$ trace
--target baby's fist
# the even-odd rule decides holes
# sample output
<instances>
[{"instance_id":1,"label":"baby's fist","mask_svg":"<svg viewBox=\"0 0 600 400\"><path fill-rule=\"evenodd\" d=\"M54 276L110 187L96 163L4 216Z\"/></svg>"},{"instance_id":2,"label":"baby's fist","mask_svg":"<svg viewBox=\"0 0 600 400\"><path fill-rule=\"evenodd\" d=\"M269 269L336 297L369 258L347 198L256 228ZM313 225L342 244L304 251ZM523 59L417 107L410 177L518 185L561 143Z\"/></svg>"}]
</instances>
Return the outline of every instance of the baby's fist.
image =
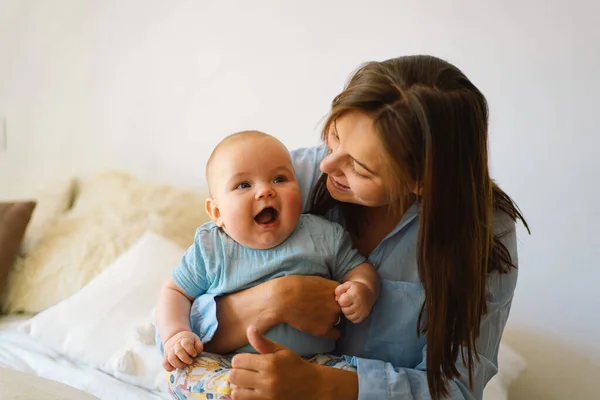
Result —
<instances>
[{"instance_id":1,"label":"baby's fist","mask_svg":"<svg viewBox=\"0 0 600 400\"><path fill-rule=\"evenodd\" d=\"M338 286L335 291L336 300L347 319L354 323L358 323L364 320L369 315L375 300L375 296L367 286L361 282L349 281Z\"/></svg>"},{"instance_id":2,"label":"baby's fist","mask_svg":"<svg viewBox=\"0 0 600 400\"><path fill-rule=\"evenodd\" d=\"M191 331L181 331L173 336L165 342L164 347L163 368L170 372L171 370L183 368L192 363L194 358L203 351L203 345L199 337Z\"/></svg>"}]
</instances>

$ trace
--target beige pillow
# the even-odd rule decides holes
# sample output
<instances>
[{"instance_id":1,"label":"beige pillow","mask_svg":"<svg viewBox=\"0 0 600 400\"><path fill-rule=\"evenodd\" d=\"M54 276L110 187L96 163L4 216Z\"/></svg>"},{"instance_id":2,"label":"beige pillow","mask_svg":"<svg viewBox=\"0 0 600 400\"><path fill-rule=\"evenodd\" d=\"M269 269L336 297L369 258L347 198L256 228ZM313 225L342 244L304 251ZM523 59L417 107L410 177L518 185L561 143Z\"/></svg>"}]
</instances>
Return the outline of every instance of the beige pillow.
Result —
<instances>
[{"instance_id":1,"label":"beige pillow","mask_svg":"<svg viewBox=\"0 0 600 400\"><path fill-rule=\"evenodd\" d=\"M166 185L160 185L142 181L122 172L110 171L95 176L81 185L79 194L71 210L60 217L47 229L26 257L17 260L11 273L2 306L5 312L24 312L37 313L71 296L107 267L122 253L136 242L146 230L151 230L171 240L186 249L193 241L195 229L208 219L204 210L205 194Z\"/></svg>"},{"instance_id":2,"label":"beige pillow","mask_svg":"<svg viewBox=\"0 0 600 400\"><path fill-rule=\"evenodd\" d=\"M54 180L44 185L41 189L37 191L35 197L37 205L33 213L21 245L20 254L24 256L31 251L49 227L53 225L59 218L71 208L76 194L77 183L75 177L66 179Z\"/></svg>"}]
</instances>

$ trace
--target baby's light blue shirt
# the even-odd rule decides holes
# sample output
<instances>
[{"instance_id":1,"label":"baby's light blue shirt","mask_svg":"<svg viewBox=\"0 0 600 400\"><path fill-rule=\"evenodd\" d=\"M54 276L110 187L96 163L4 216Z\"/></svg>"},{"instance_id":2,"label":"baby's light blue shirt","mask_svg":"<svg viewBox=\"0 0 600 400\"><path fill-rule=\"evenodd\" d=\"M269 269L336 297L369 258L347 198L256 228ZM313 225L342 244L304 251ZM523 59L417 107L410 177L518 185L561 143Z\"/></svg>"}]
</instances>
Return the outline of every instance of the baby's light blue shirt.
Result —
<instances>
[{"instance_id":1,"label":"baby's light blue shirt","mask_svg":"<svg viewBox=\"0 0 600 400\"><path fill-rule=\"evenodd\" d=\"M359 384L359 400L431 400L427 384L426 365L427 340L418 334L417 320L424 301L424 290L418 275L417 250L419 223L419 211L417 205L412 205L392 232L377 246L368 259L376 268L381 279L381 290L370 316L358 325L344 320L341 328L342 336L338 342L337 353L345 356L346 360L357 367ZM474 388L470 391L467 370L459 358L457 365L462 377L449 382L450 399L481 399L484 386L497 373L499 344L509 313L517 280L518 270L513 268L510 273L502 274L495 272L489 274L487 286L487 313L483 318L480 327L480 335L476 342L479 357L474 374ZM319 164L327 154L327 147L322 146L292 151L293 163L302 192L304 209L308 208L309 194L320 175ZM506 214L497 212L494 218L494 234L502 234L500 239L510 253L513 263L518 265L515 223ZM216 315L216 304L212 295L204 295L198 299L203 315L202 328L203 342L210 341L218 326ZM327 215L328 219L343 224L342 214L335 209Z\"/></svg>"},{"instance_id":2,"label":"baby's light blue shirt","mask_svg":"<svg viewBox=\"0 0 600 400\"><path fill-rule=\"evenodd\" d=\"M314 275L341 282L349 271L367 260L352 247L352 241L344 229L338 224L319 216L303 214L293 232L284 242L273 248L264 250L258 250L246 247L235 241L211 221L197 229L194 242L184 254L178 266L172 272L172 278L190 297L195 298L205 294L222 295L245 289L275 278L290 275ZM336 342L304 333L286 324L280 324L266 333L267 337L290 348L297 353L304 356L333 351ZM192 305L191 320L192 330L202 338L202 333L199 329L202 323L202 307L196 302ZM244 352L255 352L251 346L247 346L237 351Z\"/></svg>"}]
</instances>

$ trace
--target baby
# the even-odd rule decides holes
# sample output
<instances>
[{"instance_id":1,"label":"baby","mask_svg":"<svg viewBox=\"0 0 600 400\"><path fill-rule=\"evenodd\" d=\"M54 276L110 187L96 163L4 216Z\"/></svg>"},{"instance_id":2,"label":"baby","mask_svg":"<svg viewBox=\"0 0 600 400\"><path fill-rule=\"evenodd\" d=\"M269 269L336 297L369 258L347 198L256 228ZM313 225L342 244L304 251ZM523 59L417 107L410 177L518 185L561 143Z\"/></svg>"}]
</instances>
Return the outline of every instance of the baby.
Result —
<instances>
[{"instance_id":1,"label":"baby","mask_svg":"<svg viewBox=\"0 0 600 400\"><path fill-rule=\"evenodd\" d=\"M207 163L206 174L211 198L206 199L206 210L212 221L201 226L196 233L194 243L185 253L161 292L157 309L157 323L164 350L165 363L174 356L186 365L204 349L194 322L190 325L190 310L193 300L205 293L225 294L245 289L274 278L289 275L314 275L343 282L336 292L337 301L345 305L341 310L349 320L355 323L362 321L370 312L379 290L379 280L376 271L352 246L351 239L342 227L319 216L302 213L302 200L289 152L279 140L262 132L246 131L227 136L214 150ZM264 334L270 339L280 343L302 356L331 352L336 344L332 341L304 333L286 324L280 324ZM239 352L256 352L249 345L237 350Z\"/></svg>"}]
</instances>

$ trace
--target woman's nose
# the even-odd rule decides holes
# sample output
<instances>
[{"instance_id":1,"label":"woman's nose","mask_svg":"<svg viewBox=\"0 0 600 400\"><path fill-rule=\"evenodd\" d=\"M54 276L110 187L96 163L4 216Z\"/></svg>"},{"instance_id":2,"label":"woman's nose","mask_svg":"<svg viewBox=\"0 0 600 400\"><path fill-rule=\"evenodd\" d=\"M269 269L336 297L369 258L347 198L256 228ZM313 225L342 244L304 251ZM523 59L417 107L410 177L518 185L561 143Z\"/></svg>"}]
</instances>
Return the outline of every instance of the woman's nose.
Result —
<instances>
[{"instance_id":1,"label":"woman's nose","mask_svg":"<svg viewBox=\"0 0 600 400\"><path fill-rule=\"evenodd\" d=\"M341 172L339 167L340 163L340 159L338 154L334 151L329 154L321 161L320 165L320 169L323 173L336 175L335 174Z\"/></svg>"}]
</instances>

